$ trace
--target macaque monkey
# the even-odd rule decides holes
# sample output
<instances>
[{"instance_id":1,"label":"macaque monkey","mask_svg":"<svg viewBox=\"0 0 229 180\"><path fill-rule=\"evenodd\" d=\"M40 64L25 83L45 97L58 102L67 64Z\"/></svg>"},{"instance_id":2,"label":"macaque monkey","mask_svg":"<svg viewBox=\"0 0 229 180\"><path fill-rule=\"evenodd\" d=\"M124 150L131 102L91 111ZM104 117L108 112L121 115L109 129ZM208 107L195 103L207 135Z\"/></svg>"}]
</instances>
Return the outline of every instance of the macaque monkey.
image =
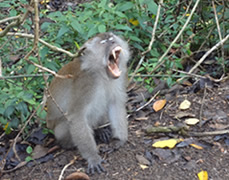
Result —
<instances>
[{"instance_id":1,"label":"macaque monkey","mask_svg":"<svg viewBox=\"0 0 229 180\"><path fill-rule=\"evenodd\" d=\"M125 102L126 104L126 84L127 62L129 58L129 50L127 42L112 33L102 33L90 39L83 45L79 51L79 56L71 62L61 68L58 74L68 76L71 78L61 78L55 77L51 84L49 89L50 95L48 98L47 105L48 110L47 115L47 127L54 130L55 136L62 146L68 148L73 147L77 147L83 158L87 160L88 164L87 172L91 173L104 171L102 164L101 166L102 159L99 155L98 152L93 134L95 128L104 123L105 118L109 122L110 122L113 138L118 139L118 146L123 145L127 140L128 135Z\"/></svg>"}]
</instances>

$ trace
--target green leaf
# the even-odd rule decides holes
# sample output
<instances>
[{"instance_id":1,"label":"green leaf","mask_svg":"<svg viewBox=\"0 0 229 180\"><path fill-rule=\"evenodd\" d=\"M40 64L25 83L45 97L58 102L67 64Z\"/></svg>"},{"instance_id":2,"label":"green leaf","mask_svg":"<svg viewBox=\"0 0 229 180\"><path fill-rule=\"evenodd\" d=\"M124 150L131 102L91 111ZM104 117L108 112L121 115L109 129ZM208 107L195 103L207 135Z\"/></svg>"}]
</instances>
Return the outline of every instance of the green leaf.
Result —
<instances>
[{"instance_id":1,"label":"green leaf","mask_svg":"<svg viewBox=\"0 0 229 180\"><path fill-rule=\"evenodd\" d=\"M29 154L30 154L34 151L33 150L31 146L29 146L26 148L26 152Z\"/></svg>"},{"instance_id":2,"label":"green leaf","mask_svg":"<svg viewBox=\"0 0 229 180\"><path fill-rule=\"evenodd\" d=\"M121 4L117 9L117 10L122 11L126 11L132 8L133 8L134 4L131 2L124 2L124 4Z\"/></svg>"},{"instance_id":3,"label":"green leaf","mask_svg":"<svg viewBox=\"0 0 229 180\"><path fill-rule=\"evenodd\" d=\"M123 18L127 18L127 16L123 13L118 11L114 13L116 14L120 17Z\"/></svg>"},{"instance_id":4,"label":"green leaf","mask_svg":"<svg viewBox=\"0 0 229 180\"><path fill-rule=\"evenodd\" d=\"M154 14L155 16L157 14L157 10L158 8L157 4L153 1L151 0L147 0L146 3L148 7L148 10Z\"/></svg>"},{"instance_id":5,"label":"green leaf","mask_svg":"<svg viewBox=\"0 0 229 180\"><path fill-rule=\"evenodd\" d=\"M102 24L98 26L98 31L101 33L106 32L106 26Z\"/></svg>"},{"instance_id":6,"label":"green leaf","mask_svg":"<svg viewBox=\"0 0 229 180\"><path fill-rule=\"evenodd\" d=\"M71 22L71 27L72 25L73 29L80 33L83 33L81 26L77 20L73 20L75 21Z\"/></svg>"},{"instance_id":7,"label":"green leaf","mask_svg":"<svg viewBox=\"0 0 229 180\"><path fill-rule=\"evenodd\" d=\"M126 25L118 24L114 27L117 29L122 30L132 31L132 29Z\"/></svg>"},{"instance_id":8,"label":"green leaf","mask_svg":"<svg viewBox=\"0 0 229 180\"><path fill-rule=\"evenodd\" d=\"M70 30L69 29L67 26L62 26L59 31L57 35L57 38L59 38Z\"/></svg>"},{"instance_id":9,"label":"green leaf","mask_svg":"<svg viewBox=\"0 0 229 180\"><path fill-rule=\"evenodd\" d=\"M98 7L105 8L106 4L107 4L107 0L103 0L99 3Z\"/></svg>"},{"instance_id":10,"label":"green leaf","mask_svg":"<svg viewBox=\"0 0 229 180\"><path fill-rule=\"evenodd\" d=\"M142 40L135 36L130 36L130 39L137 42L142 42Z\"/></svg>"},{"instance_id":11,"label":"green leaf","mask_svg":"<svg viewBox=\"0 0 229 180\"><path fill-rule=\"evenodd\" d=\"M8 3L11 1L6 2L8 1L1 3L0 4L1 9L2 8L6 7L7 8L12 6Z\"/></svg>"},{"instance_id":12,"label":"green leaf","mask_svg":"<svg viewBox=\"0 0 229 180\"><path fill-rule=\"evenodd\" d=\"M10 117L13 113L15 109L15 107L11 105L7 107L4 113L4 116L8 118L10 118Z\"/></svg>"},{"instance_id":13,"label":"green leaf","mask_svg":"<svg viewBox=\"0 0 229 180\"><path fill-rule=\"evenodd\" d=\"M32 161L34 159L30 156L27 156L25 159L26 162Z\"/></svg>"},{"instance_id":14,"label":"green leaf","mask_svg":"<svg viewBox=\"0 0 229 180\"><path fill-rule=\"evenodd\" d=\"M92 29L91 27L88 33L88 38L92 37L94 35L98 32L97 26L93 26Z\"/></svg>"},{"instance_id":15,"label":"green leaf","mask_svg":"<svg viewBox=\"0 0 229 180\"><path fill-rule=\"evenodd\" d=\"M17 11L15 9L11 9L13 10L10 10L10 14L11 18L12 16L16 16L17 15Z\"/></svg>"},{"instance_id":16,"label":"green leaf","mask_svg":"<svg viewBox=\"0 0 229 180\"><path fill-rule=\"evenodd\" d=\"M30 64L26 70L27 74L31 74L35 69L36 67L34 65Z\"/></svg>"},{"instance_id":17,"label":"green leaf","mask_svg":"<svg viewBox=\"0 0 229 180\"><path fill-rule=\"evenodd\" d=\"M27 105L23 102L21 102L17 104L16 109L23 114L26 115L28 112Z\"/></svg>"}]
</instances>

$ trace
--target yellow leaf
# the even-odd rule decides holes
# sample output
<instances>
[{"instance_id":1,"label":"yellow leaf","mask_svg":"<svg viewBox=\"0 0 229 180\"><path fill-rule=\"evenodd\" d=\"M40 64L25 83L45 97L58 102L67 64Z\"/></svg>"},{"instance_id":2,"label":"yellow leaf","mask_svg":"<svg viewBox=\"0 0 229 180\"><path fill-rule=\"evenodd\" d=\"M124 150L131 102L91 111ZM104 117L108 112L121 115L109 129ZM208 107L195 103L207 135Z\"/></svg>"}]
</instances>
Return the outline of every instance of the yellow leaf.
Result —
<instances>
[{"instance_id":1,"label":"yellow leaf","mask_svg":"<svg viewBox=\"0 0 229 180\"><path fill-rule=\"evenodd\" d=\"M146 165L140 164L141 169L143 169L143 170L148 168L148 166Z\"/></svg>"},{"instance_id":2,"label":"yellow leaf","mask_svg":"<svg viewBox=\"0 0 229 180\"><path fill-rule=\"evenodd\" d=\"M3 129L4 131L8 128L9 122L7 122L7 123Z\"/></svg>"},{"instance_id":3,"label":"yellow leaf","mask_svg":"<svg viewBox=\"0 0 229 180\"><path fill-rule=\"evenodd\" d=\"M164 107L166 103L166 99L162 100L158 100L153 104L153 108L155 111L156 112L160 110Z\"/></svg>"},{"instance_id":4,"label":"yellow leaf","mask_svg":"<svg viewBox=\"0 0 229 180\"><path fill-rule=\"evenodd\" d=\"M132 25L136 26L139 25L139 21L135 19L131 18L129 21Z\"/></svg>"},{"instance_id":5,"label":"yellow leaf","mask_svg":"<svg viewBox=\"0 0 229 180\"><path fill-rule=\"evenodd\" d=\"M195 144L191 144L189 145L197 149L202 150L203 148L203 147Z\"/></svg>"},{"instance_id":6,"label":"yellow leaf","mask_svg":"<svg viewBox=\"0 0 229 180\"><path fill-rule=\"evenodd\" d=\"M194 125L198 123L199 121L199 119L195 118L189 118L185 120L185 123L188 125Z\"/></svg>"},{"instance_id":7,"label":"yellow leaf","mask_svg":"<svg viewBox=\"0 0 229 180\"><path fill-rule=\"evenodd\" d=\"M50 2L50 0L43 0L39 3L42 4Z\"/></svg>"},{"instance_id":8,"label":"yellow leaf","mask_svg":"<svg viewBox=\"0 0 229 180\"><path fill-rule=\"evenodd\" d=\"M191 105L191 102L187 100L185 100L180 104L179 109L184 110L188 109Z\"/></svg>"},{"instance_id":9,"label":"yellow leaf","mask_svg":"<svg viewBox=\"0 0 229 180\"><path fill-rule=\"evenodd\" d=\"M208 175L207 171L202 171L198 173L198 176L199 180L208 180Z\"/></svg>"},{"instance_id":10,"label":"yellow leaf","mask_svg":"<svg viewBox=\"0 0 229 180\"><path fill-rule=\"evenodd\" d=\"M186 16L190 16L191 15L187 13Z\"/></svg>"},{"instance_id":11,"label":"yellow leaf","mask_svg":"<svg viewBox=\"0 0 229 180\"><path fill-rule=\"evenodd\" d=\"M167 139L169 140L164 140L155 142L152 146L158 148L166 148L167 147L171 149L175 147L177 143L178 143L182 140L178 139Z\"/></svg>"}]
</instances>

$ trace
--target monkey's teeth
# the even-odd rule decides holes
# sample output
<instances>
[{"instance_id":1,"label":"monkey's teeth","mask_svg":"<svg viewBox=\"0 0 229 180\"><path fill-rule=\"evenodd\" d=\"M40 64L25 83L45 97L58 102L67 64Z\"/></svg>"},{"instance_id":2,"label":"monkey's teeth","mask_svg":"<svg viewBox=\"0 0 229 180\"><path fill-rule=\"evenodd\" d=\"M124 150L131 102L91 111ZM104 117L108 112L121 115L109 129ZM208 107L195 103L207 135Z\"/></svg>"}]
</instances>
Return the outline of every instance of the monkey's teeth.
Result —
<instances>
[{"instance_id":1,"label":"monkey's teeth","mask_svg":"<svg viewBox=\"0 0 229 180\"><path fill-rule=\"evenodd\" d=\"M120 53L122 50L123 49L119 46L115 47L112 51L112 54L115 60L117 58L116 53L116 52Z\"/></svg>"},{"instance_id":2,"label":"monkey's teeth","mask_svg":"<svg viewBox=\"0 0 229 180\"><path fill-rule=\"evenodd\" d=\"M113 49L112 52L112 54L114 58L115 60L116 58L116 53Z\"/></svg>"}]
</instances>

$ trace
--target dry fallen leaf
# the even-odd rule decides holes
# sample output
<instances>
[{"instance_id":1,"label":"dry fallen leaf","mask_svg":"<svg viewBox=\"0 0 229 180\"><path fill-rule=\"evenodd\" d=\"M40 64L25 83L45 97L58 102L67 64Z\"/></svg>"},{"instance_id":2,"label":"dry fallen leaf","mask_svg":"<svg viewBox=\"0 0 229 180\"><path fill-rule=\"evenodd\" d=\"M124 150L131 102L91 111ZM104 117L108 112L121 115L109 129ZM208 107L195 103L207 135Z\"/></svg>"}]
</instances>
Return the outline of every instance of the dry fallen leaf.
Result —
<instances>
[{"instance_id":1,"label":"dry fallen leaf","mask_svg":"<svg viewBox=\"0 0 229 180\"><path fill-rule=\"evenodd\" d=\"M48 148L46 148L40 145L36 145L33 151L32 157L34 158L32 159L37 159L42 157L48 154Z\"/></svg>"},{"instance_id":2,"label":"dry fallen leaf","mask_svg":"<svg viewBox=\"0 0 229 180\"><path fill-rule=\"evenodd\" d=\"M90 180L89 176L86 174L82 172L75 172L71 174L66 177L65 180Z\"/></svg>"},{"instance_id":3,"label":"dry fallen leaf","mask_svg":"<svg viewBox=\"0 0 229 180\"><path fill-rule=\"evenodd\" d=\"M188 112L181 111L177 113L176 112L175 118L178 119L179 119L187 117L195 117L195 114Z\"/></svg>"},{"instance_id":4,"label":"dry fallen leaf","mask_svg":"<svg viewBox=\"0 0 229 180\"><path fill-rule=\"evenodd\" d=\"M208 175L207 171L202 171L198 173L198 176L199 180L208 180Z\"/></svg>"},{"instance_id":5,"label":"dry fallen leaf","mask_svg":"<svg viewBox=\"0 0 229 180\"><path fill-rule=\"evenodd\" d=\"M171 149L175 147L177 143L178 143L182 140L178 139L167 139L169 140L164 140L155 142L152 146L158 148L166 148L167 147Z\"/></svg>"},{"instance_id":6,"label":"dry fallen leaf","mask_svg":"<svg viewBox=\"0 0 229 180\"><path fill-rule=\"evenodd\" d=\"M195 118L189 118L185 120L185 123L188 125L194 125L198 123L199 121L199 119Z\"/></svg>"},{"instance_id":7,"label":"dry fallen leaf","mask_svg":"<svg viewBox=\"0 0 229 180\"><path fill-rule=\"evenodd\" d=\"M203 147L196 144L191 144L189 145L197 149L202 150L203 148Z\"/></svg>"},{"instance_id":8,"label":"dry fallen leaf","mask_svg":"<svg viewBox=\"0 0 229 180\"><path fill-rule=\"evenodd\" d=\"M164 107L166 103L166 99L162 99L164 100L158 100L153 104L153 108L155 111L156 112L160 110Z\"/></svg>"},{"instance_id":9,"label":"dry fallen leaf","mask_svg":"<svg viewBox=\"0 0 229 180\"><path fill-rule=\"evenodd\" d=\"M179 109L184 110L188 109L191 105L191 102L187 100L185 100L180 104Z\"/></svg>"},{"instance_id":10,"label":"dry fallen leaf","mask_svg":"<svg viewBox=\"0 0 229 180\"><path fill-rule=\"evenodd\" d=\"M148 168L148 166L146 165L140 164L141 169L143 170Z\"/></svg>"},{"instance_id":11,"label":"dry fallen leaf","mask_svg":"<svg viewBox=\"0 0 229 180\"><path fill-rule=\"evenodd\" d=\"M139 163L139 164L146 165L150 165L150 163L144 156L140 155L136 155L136 158Z\"/></svg>"}]
</instances>

